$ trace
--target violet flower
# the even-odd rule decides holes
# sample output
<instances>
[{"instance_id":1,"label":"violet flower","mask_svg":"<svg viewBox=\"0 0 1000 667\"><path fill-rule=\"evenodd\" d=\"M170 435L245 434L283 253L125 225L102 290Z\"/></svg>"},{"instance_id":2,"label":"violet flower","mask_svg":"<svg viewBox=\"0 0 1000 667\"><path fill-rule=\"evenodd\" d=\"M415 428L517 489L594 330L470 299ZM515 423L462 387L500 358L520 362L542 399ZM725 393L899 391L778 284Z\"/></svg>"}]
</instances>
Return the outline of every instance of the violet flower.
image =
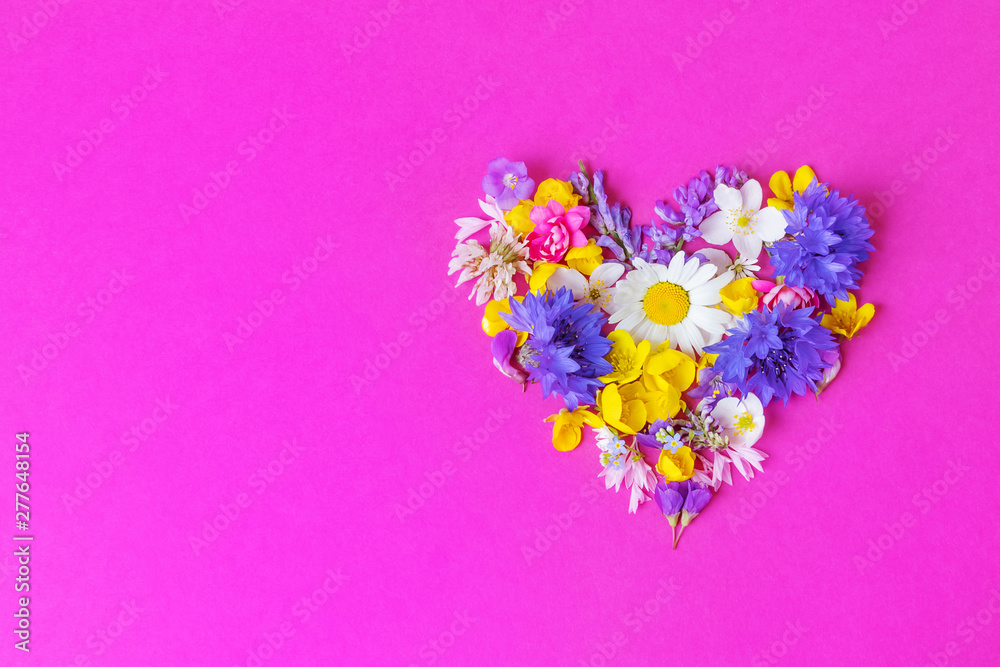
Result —
<instances>
[{"instance_id":1,"label":"violet flower","mask_svg":"<svg viewBox=\"0 0 1000 667\"><path fill-rule=\"evenodd\" d=\"M517 333L510 329L505 329L495 336L491 344L491 349L494 359L494 365L505 375L514 379L523 385L526 381L528 376L526 372L512 363L514 357L517 350Z\"/></svg>"},{"instance_id":2,"label":"violet flower","mask_svg":"<svg viewBox=\"0 0 1000 667\"><path fill-rule=\"evenodd\" d=\"M677 540L676 527L685 501L684 488L680 482L659 482L653 491L654 498L661 512L668 520L671 527L673 544L675 549Z\"/></svg>"},{"instance_id":3,"label":"violet flower","mask_svg":"<svg viewBox=\"0 0 1000 667\"><path fill-rule=\"evenodd\" d=\"M712 498L712 494L708 489L707 485L689 480L685 480L687 481L680 483L684 486L683 490L685 498L681 513L681 518L680 522L681 528L677 534L674 541L674 549L684 530L690 523L705 507Z\"/></svg>"},{"instance_id":4,"label":"violet flower","mask_svg":"<svg viewBox=\"0 0 1000 667\"><path fill-rule=\"evenodd\" d=\"M520 200L530 198L534 190L534 181L527 176L527 170L524 162L511 162L503 157L497 157L488 164L487 173L482 182L482 188L486 194L496 197L497 203L502 210L507 211L514 208Z\"/></svg>"}]
</instances>

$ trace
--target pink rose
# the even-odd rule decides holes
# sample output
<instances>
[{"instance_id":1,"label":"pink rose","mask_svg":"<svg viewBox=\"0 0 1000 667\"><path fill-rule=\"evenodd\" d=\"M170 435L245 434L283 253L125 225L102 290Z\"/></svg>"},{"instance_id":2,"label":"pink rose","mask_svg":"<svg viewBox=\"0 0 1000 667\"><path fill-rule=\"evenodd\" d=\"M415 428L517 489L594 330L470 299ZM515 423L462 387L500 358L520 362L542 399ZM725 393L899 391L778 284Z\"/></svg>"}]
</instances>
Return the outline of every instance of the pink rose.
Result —
<instances>
[{"instance_id":1,"label":"pink rose","mask_svg":"<svg viewBox=\"0 0 1000 667\"><path fill-rule=\"evenodd\" d=\"M754 290L764 293L763 302L768 309L773 309L775 305L785 304L795 308L819 307L819 300L817 294L811 289L807 287L796 287L785 284L779 284L766 280L754 280L751 284Z\"/></svg>"},{"instance_id":2,"label":"pink rose","mask_svg":"<svg viewBox=\"0 0 1000 667\"><path fill-rule=\"evenodd\" d=\"M546 206L535 206L530 213L530 219L535 225L534 230L527 235L526 240L529 246L529 257L534 260L541 260L554 263L562 259L570 247L582 247L587 245L587 237L581 230L589 223L590 209L583 206L577 206L566 211L558 201L551 198Z\"/></svg>"}]
</instances>

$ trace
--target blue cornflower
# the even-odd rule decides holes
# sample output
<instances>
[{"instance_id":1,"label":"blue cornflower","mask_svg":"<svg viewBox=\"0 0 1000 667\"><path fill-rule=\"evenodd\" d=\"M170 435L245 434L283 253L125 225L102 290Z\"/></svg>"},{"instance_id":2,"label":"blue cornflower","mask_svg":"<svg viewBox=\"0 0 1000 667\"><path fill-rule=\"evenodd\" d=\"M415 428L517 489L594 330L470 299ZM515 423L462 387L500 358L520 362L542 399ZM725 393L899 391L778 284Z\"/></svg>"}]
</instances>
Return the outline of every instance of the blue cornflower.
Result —
<instances>
[{"instance_id":1,"label":"blue cornflower","mask_svg":"<svg viewBox=\"0 0 1000 667\"><path fill-rule=\"evenodd\" d=\"M788 223L786 231L792 238L775 242L770 261L777 275L782 275L786 284L798 287L809 287L825 297L831 304L834 299L847 300L848 290L856 288L863 273L856 265L868 258L874 247L868 240L873 234L863 206L855 199L841 197L838 191L829 191L827 185L818 183L814 180L802 194L794 193L794 209L782 211Z\"/></svg>"},{"instance_id":2,"label":"blue cornflower","mask_svg":"<svg viewBox=\"0 0 1000 667\"><path fill-rule=\"evenodd\" d=\"M725 382L733 384L744 394L752 391L766 405L774 398L781 398L786 404L792 393L804 395L807 389L816 392L816 383L822 380L824 370L830 367L832 363L823 359L820 352L835 349L836 343L828 329L823 328L812 314L812 309L793 309L784 304L772 310L752 311L740 319L724 340L705 348L706 352L719 355L714 366Z\"/></svg>"},{"instance_id":3,"label":"blue cornflower","mask_svg":"<svg viewBox=\"0 0 1000 667\"><path fill-rule=\"evenodd\" d=\"M521 303L511 299L511 314L500 314L512 329L530 333L521 351L520 360L532 382L540 382L544 398L554 392L563 398L569 410L574 410L582 403L593 403L596 399L596 392L603 384L598 377L612 372L613 368L604 358L611 350L611 342L601 334L601 327L607 323L607 315L587 304L575 304L572 292L565 287L553 292L529 293Z\"/></svg>"}]
</instances>

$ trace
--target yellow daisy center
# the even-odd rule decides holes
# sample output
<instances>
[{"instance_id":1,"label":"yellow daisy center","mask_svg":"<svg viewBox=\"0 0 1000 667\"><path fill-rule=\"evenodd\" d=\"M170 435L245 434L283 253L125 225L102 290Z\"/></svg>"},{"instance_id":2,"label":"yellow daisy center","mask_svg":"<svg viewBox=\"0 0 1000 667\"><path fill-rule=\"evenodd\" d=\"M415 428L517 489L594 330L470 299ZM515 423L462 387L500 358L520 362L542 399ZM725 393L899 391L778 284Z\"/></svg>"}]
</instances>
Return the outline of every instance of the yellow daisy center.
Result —
<instances>
[{"instance_id":1,"label":"yellow daisy center","mask_svg":"<svg viewBox=\"0 0 1000 667\"><path fill-rule=\"evenodd\" d=\"M736 434L741 435L747 434L753 430L755 426L753 417L749 412L745 412L737 416L735 424L736 428Z\"/></svg>"},{"instance_id":2,"label":"yellow daisy center","mask_svg":"<svg viewBox=\"0 0 1000 667\"><path fill-rule=\"evenodd\" d=\"M668 326L677 324L684 320L690 308L690 299L687 291L679 285L667 282L659 282L650 287L643 300L643 307L648 318L656 324Z\"/></svg>"}]
</instances>

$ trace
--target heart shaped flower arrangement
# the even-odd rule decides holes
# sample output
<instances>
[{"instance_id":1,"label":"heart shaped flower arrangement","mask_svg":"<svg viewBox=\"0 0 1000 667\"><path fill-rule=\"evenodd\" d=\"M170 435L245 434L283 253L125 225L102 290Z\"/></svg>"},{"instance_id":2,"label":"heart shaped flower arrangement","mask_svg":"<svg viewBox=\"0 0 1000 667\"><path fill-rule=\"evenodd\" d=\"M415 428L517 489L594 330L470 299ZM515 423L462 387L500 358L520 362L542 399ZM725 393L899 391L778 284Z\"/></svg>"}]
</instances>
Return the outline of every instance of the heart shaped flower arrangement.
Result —
<instances>
[{"instance_id":1,"label":"heart shaped flower arrangement","mask_svg":"<svg viewBox=\"0 0 1000 667\"><path fill-rule=\"evenodd\" d=\"M487 217L461 217L449 273L459 272L458 285L473 279L476 304L486 306L481 325L492 340L493 362L502 373L522 384L539 383L544 397L556 394L566 406L546 420L554 422L552 441L558 451L573 451L581 442L583 425L593 428L606 487L630 490L629 512L652 498L669 521L676 545L682 531L724 484L732 484L733 469L749 481L767 455L756 447L765 426L765 407L779 398L785 405L793 394L820 393L841 369L840 344L872 320L874 305L858 306L854 293L862 276L859 266L875 248L868 242L873 233L862 204L818 181L811 167L773 174L769 183L773 196L764 204L761 184L733 166L704 171L674 191L675 206L658 200L651 225L633 226L629 208L608 202L602 170L589 176L583 164L568 182L549 178L536 187L524 164L499 157L488 164L480 207Z\"/></svg>"}]
</instances>

